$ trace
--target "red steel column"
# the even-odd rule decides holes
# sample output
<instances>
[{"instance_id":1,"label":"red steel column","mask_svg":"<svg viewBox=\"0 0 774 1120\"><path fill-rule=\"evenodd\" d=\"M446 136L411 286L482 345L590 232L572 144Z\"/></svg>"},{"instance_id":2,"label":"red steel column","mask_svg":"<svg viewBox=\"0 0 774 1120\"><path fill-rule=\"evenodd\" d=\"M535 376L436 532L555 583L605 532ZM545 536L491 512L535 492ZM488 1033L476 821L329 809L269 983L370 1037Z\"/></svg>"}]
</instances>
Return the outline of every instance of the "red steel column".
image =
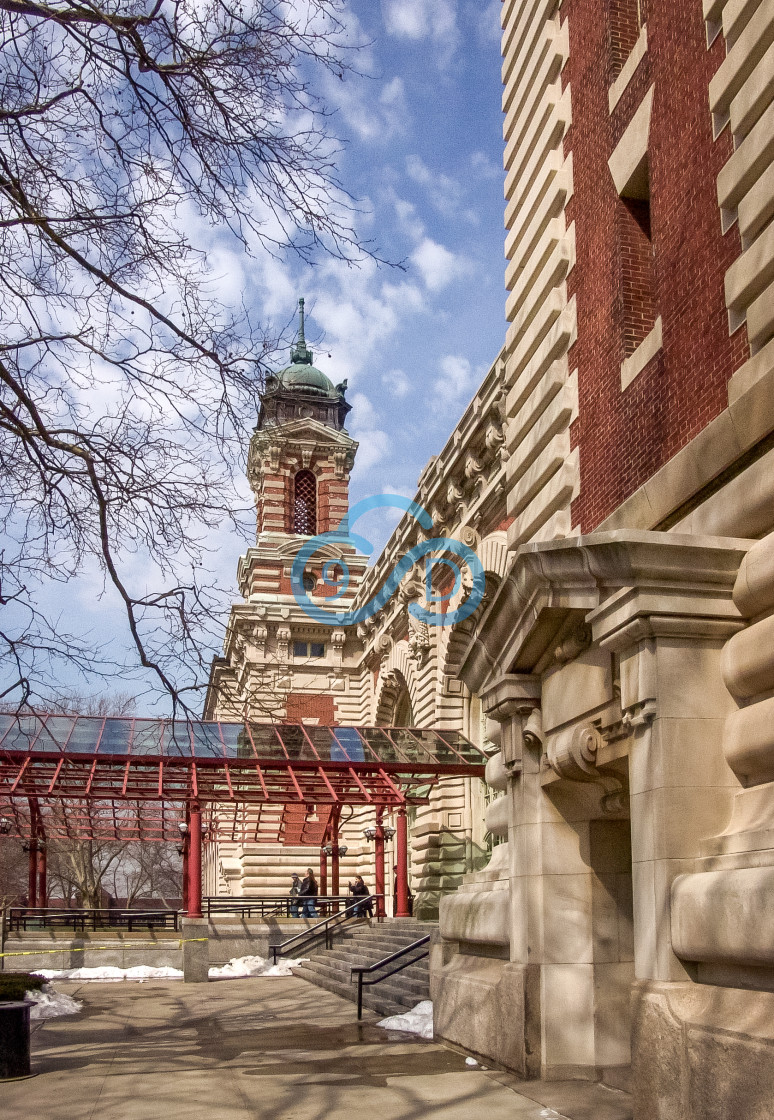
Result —
<instances>
[{"instance_id":1,"label":"red steel column","mask_svg":"<svg viewBox=\"0 0 774 1120\"><path fill-rule=\"evenodd\" d=\"M396 837L397 849L396 854L397 870L396 883L397 911L395 917L409 917L408 898L408 840L407 819L405 807L400 807L397 814L397 828Z\"/></svg>"},{"instance_id":2,"label":"red steel column","mask_svg":"<svg viewBox=\"0 0 774 1120\"><path fill-rule=\"evenodd\" d=\"M197 919L202 917L202 823L201 808L198 802L192 802L190 807L188 873L188 917Z\"/></svg>"},{"instance_id":3,"label":"red steel column","mask_svg":"<svg viewBox=\"0 0 774 1120\"><path fill-rule=\"evenodd\" d=\"M385 864L384 860L385 852L385 842L383 824L383 810L379 810L377 814L375 844L375 893L379 896L376 901L376 918L383 918L385 914Z\"/></svg>"},{"instance_id":4,"label":"red steel column","mask_svg":"<svg viewBox=\"0 0 774 1120\"><path fill-rule=\"evenodd\" d=\"M47 857L45 841L39 841L37 847L37 904L43 908L48 905L47 881Z\"/></svg>"},{"instance_id":5,"label":"red steel column","mask_svg":"<svg viewBox=\"0 0 774 1120\"><path fill-rule=\"evenodd\" d=\"M37 841L34 837L29 840L28 853L28 906L34 909L37 905Z\"/></svg>"},{"instance_id":6,"label":"red steel column","mask_svg":"<svg viewBox=\"0 0 774 1120\"><path fill-rule=\"evenodd\" d=\"M338 896L340 892L339 869L339 814L335 809L331 819L331 840L332 846L331 869L331 892L334 897ZM333 903L333 912L338 912L338 903Z\"/></svg>"},{"instance_id":7,"label":"red steel column","mask_svg":"<svg viewBox=\"0 0 774 1120\"><path fill-rule=\"evenodd\" d=\"M187 914L188 909L189 863L189 839L187 834L183 837L182 866L182 910Z\"/></svg>"}]
</instances>

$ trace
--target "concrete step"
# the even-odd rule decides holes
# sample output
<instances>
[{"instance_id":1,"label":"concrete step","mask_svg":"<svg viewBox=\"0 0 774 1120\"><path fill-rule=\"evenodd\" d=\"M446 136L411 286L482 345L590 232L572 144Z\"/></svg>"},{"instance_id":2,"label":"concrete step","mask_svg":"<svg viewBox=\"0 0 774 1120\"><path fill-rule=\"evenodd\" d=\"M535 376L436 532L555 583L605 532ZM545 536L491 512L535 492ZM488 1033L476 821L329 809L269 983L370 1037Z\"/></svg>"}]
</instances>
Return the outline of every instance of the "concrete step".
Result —
<instances>
[{"instance_id":1,"label":"concrete step","mask_svg":"<svg viewBox=\"0 0 774 1120\"><path fill-rule=\"evenodd\" d=\"M340 996L353 1002L357 1000L357 985L347 984L330 977L310 971L306 966L296 966L293 970L293 974L307 980L317 986ZM384 1017L401 1014L407 1010L406 1006L389 999L374 990L364 990L363 1007L368 1010L377 1012Z\"/></svg>"},{"instance_id":2,"label":"concrete step","mask_svg":"<svg viewBox=\"0 0 774 1120\"><path fill-rule=\"evenodd\" d=\"M327 954L325 958L317 957L309 958L309 965L321 971L340 976L348 982L352 974L352 965L356 963L344 960L331 960ZM395 980L406 986L417 986L423 991L429 987L429 972L427 968L423 970L418 966L411 965L394 974L389 980ZM366 975L366 980L374 978L379 973ZM379 983L388 983L385 978Z\"/></svg>"},{"instance_id":3,"label":"concrete step","mask_svg":"<svg viewBox=\"0 0 774 1120\"><path fill-rule=\"evenodd\" d=\"M343 967L349 970L352 966L367 967L378 963L382 958L377 955L369 955L365 953L348 953L343 950L334 949L321 954L310 954L311 958L330 963L332 967ZM384 969L389 969L403 963L404 967L401 971L406 974L418 978L428 976L428 959L424 958L414 963L406 963L406 961L414 961L412 955L408 953L407 958L402 958L390 965L386 965Z\"/></svg>"},{"instance_id":4,"label":"concrete step","mask_svg":"<svg viewBox=\"0 0 774 1120\"><path fill-rule=\"evenodd\" d=\"M400 1005L405 1010L414 1006L419 1002L429 998L429 982L427 978L423 981L409 981L402 978L400 973L375 985L364 985L364 1003L366 993L370 993L374 1000L387 1001ZM329 967L319 962L310 961L296 967L303 969L305 978L318 983L325 988L334 983L339 986L345 998L356 1000L357 986L356 981L351 981L347 973Z\"/></svg>"},{"instance_id":5,"label":"concrete step","mask_svg":"<svg viewBox=\"0 0 774 1120\"><path fill-rule=\"evenodd\" d=\"M357 983L352 981L351 970L353 965L369 966L375 964L437 929L437 923L416 921L412 919L399 919L382 922L364 923L357 928L347 930L348 935L335 938L333 947L329 950L318 948L308 954L309 960L293 969L294 973L323 988L353 1001L357 1000ZM429 975L427 958L416 961L409 955L411 962L394 975L384 979L375 985L365 985L363 995L364 1007L376 1010L385 1015L399 1013L429 998ZM387 965L385 971L394 966Z\"/></svg>"}]
</instances>

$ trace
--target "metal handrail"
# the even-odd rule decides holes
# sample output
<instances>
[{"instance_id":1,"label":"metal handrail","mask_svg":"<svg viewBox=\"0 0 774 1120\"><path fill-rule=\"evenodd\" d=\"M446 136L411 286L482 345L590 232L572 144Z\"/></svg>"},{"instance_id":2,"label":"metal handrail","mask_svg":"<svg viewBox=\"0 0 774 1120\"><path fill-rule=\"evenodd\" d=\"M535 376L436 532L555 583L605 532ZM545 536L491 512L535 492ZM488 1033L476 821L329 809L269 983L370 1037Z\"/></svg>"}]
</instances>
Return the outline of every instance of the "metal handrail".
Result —
<instances>
[{"instance_id":1,"label":"metal handrail","mask_svg":"<svg viewBox=\"0 0 774 1120\"><path fill-rule=\"evenodd\" d=\"M142 910L127 908L88 908L10 907L9 912L9 932L55 927L72 928L73 932L84 931L88 927L94 930L102 928L127 928L130 933L134 927L149 928L157 927L178 929L179 911L166 909Z\"/></svg>"},{"instance_id":2,"label":"metal handrail","mask_svg":"<svg viewBox=\"0 0 774 1120\"><path fill-rule=\"evenodd\" d=\"M299 913L307 896L273 896L245 896L241 897L209 896L202 899L203 912L209 919L218 915L235 914L242 918L258 917L263 918L270 917L293 918L303 916ZM318 895L313 897L318 908L337 906L351 902L351 895Z\"/></svg>"},{"instance_id":3,"label":"metal handrail","mask_svg":"<svg viewBox=\"0 0 774 1120\"><path fill-rule=\"evenodd\" d=\"M297 942L301 944L315 939L324 933L326 949L332 949L332 928L343 924L351 918L359 916L359 910L371 901L377 901L385 896L373 894L366 896L358 896L357 901L340 912L331 915L312 926L294 935L278 945L269 946L269 951L272 955L273 963L276 964L278 954L283 953L291 945Z\"/></svg>"},{"instance_id":4,"label":"metal handrail","mask_svg":"<svg viewBox=\"0 0 774 1120\"><path fill-rule=\"evenodd\" d=\"M370 980L364 980L363 974L374 972L398 960L402 957L428 943L432 935L428 934L398 951L369 966L351 966L351 981L354 974L358 973L357 1019L362 1020L362 1008L363 986L372 986L392 976L429 955L429 949L404 962L389 972Z\"/></svg>"}]
</instances>

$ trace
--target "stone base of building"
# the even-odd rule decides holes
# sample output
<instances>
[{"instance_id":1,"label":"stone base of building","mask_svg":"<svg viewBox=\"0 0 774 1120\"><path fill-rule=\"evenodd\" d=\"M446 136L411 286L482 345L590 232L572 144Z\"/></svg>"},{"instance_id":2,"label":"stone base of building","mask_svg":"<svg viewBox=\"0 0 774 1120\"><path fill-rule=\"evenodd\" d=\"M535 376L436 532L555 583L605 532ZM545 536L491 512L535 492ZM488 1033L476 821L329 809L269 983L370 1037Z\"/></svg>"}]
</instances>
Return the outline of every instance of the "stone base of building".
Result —
<instances>
[{"instance_id":1,"label":"stone base of building","mask_svg":"<svg viewBox=\"0 0 774 1120\"><path fill-rule=\"evenodd\" d=\"M504 1067L526 1078L538 1076L540 1063L540 1039L529 1037L528 1023L539 1023L539 1015L531 1014L531 1005L539 999L539 977L533 967L461 952L440 968L431 968L431 993L433 1001L435 1037L464 1047L468 1051Z\"/></svg>"},{"instance_id":2,"label":"stone base of building","mask_svg":"<svg viewBox=\"0 0 774 1120\"><path fill-rule=\"evenodd\" d=\"M636 1120L724 1120L735 1116L747 1120L768 1120L774 1113L774 993L687 983L639 982L633 990L632 1075Z\"/></svg>"}]
</instances>

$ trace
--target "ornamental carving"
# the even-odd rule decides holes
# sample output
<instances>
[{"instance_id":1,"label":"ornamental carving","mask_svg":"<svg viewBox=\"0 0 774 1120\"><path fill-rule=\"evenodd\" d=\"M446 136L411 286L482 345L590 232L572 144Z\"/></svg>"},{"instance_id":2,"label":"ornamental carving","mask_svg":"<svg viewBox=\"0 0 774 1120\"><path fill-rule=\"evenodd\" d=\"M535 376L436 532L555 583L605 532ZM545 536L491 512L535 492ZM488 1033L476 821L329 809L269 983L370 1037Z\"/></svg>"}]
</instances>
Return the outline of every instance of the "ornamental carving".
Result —
<instances>
[{"instance_id":1,"label":"ornamental carving","mask_svg":"<svg viewBox=\"0 0 774 1120\"><path fill-rule=\"evenodd\" d=\"M614 775L601 772L596 766L598 753L606 740L595 724L582 724L551 737L548 744L546 760L551 769L561 777L572 781L599 784L603 791L600 807L605 816L620 813L626 809L626 790L622 781Z\"/></svg>"},{"instance_id":2,"label":"ornamental carving","mask_svg":"<svg viewBox=\"0 0 774 1120\"><path fill-rule=\"evenodd\" d=\"M602 777L596 766L597 753L603 742L600 731L593 725L579 725L568 731L561 732L550 739L547 750L548 763L559 776L570 780L588 782L598 782Z\"/></svg>"}]
</instances>

